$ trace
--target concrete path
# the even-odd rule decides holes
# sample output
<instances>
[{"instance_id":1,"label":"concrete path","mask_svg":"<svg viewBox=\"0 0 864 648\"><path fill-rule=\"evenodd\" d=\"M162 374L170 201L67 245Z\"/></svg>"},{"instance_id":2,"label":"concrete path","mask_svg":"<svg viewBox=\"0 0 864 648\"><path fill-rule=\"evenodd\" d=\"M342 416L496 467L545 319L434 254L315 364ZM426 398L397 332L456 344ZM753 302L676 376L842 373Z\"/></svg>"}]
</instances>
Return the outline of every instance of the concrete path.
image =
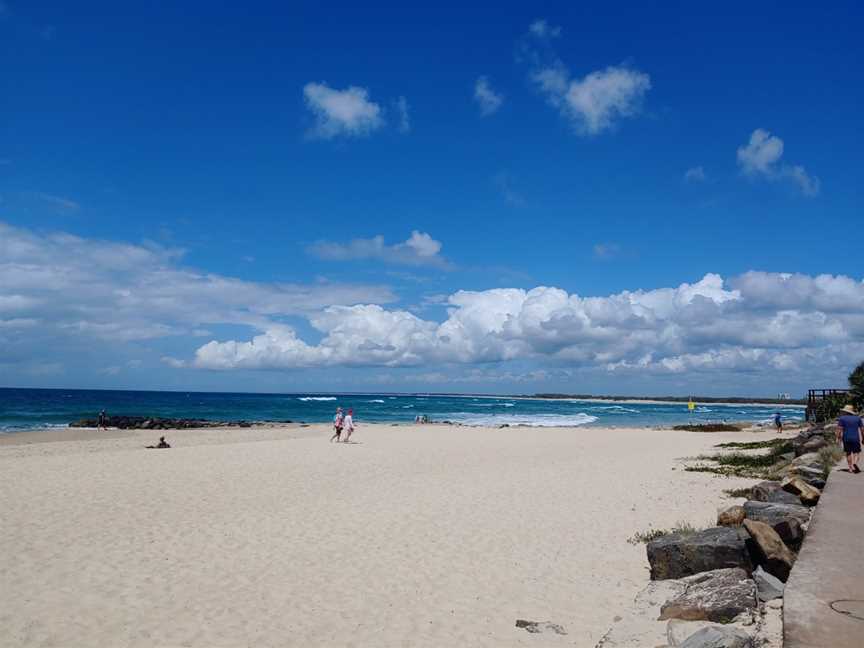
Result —
<instances>
[{"instance_id":1,"label":"concrete path","mask_svg":"<svg viewBox=\"0 0 864 648\"><path fill-rule=\"evenodd\" d=\"M800 554L787 583L784 599L784 648L861 648L864 644L864 473L852 474L846 472L846 463L844 458L832 472L814 514Z\"/></svg>"}]
</instances>

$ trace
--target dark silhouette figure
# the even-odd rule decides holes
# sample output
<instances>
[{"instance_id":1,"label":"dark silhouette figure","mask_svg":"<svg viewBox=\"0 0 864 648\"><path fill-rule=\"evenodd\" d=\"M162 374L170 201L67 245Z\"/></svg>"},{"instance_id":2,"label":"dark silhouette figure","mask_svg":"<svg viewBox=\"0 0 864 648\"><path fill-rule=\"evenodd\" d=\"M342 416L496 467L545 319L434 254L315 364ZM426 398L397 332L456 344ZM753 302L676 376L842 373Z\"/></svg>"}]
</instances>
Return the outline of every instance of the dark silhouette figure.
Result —
<instances>
[{"instance_id":1,"label":"dark silhouette figure","mask_svg":"<svg viewBox=\"0 0 864 648\"><path fill-rule=\"evenodd\" d=\"M147 449L157 449L168 448L172 447L165 441L165 437L163 435L159 440L159 444L155 445L146 446Z\"/></svg>"}]
</instances>

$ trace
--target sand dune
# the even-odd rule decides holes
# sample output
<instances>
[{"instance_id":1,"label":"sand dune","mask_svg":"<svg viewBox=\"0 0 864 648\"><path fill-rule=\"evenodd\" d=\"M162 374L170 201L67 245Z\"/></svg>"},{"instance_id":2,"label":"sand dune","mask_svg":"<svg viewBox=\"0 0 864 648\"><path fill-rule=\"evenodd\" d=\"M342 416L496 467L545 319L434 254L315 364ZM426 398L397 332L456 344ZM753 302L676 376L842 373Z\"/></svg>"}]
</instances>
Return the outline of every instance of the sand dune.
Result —
<instances>
[{"instance_id":1,"label":"sand dune","mask_svg":"<svg viewBox=\"0 0 864 648\"><path fill-rule=\"evenodd\" d=\"M723 489L747 483L681 471L679 458L695 454L730 436L649 430L553 429L489 429L437 426L361 426L355 444L329 445L327 427L167 432L172 450L144 450L158 433L92 433L76 440L0 446L0 496L3 502L0 556L0 645L7 646L592 646L648 578L644 547L625 542L634 532L683 520L702 526L711 522ZM556 622L567 629L568 635L531 635L513 626L517 618Z\"/></svg>"}]
</instances>

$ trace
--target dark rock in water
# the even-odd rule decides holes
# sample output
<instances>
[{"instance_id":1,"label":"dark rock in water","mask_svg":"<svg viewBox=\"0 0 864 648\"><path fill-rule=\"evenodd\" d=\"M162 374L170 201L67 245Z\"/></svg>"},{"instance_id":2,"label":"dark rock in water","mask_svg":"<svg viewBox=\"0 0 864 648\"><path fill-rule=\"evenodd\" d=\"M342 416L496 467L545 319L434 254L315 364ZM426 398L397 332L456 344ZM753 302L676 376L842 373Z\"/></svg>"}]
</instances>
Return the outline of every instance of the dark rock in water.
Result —
<instances>
[{"instance_id":1,"label":"dark rock in water","mask_svg":"<svg viewBox=\"0 0 864 648\"><path fill-rule=\"evenodd\" d=\"M780 482L774 481L762 481L751 488L751 499L755 501L764 502L770 502L774 501L792 504L800 504L798 497L782 490Z\"/></svg>"},{"instance_id":2,"label":"dark rock in water","mask_svg":"<svg viewBox=\"0 0 864 648\"><path fill-rule=\"evenodd\" d=\"M745 541L735 528L717 527L689 534L670 534L650 541L646 548L652 580L681 578L702 572L725 568L740 567L748 573L752 570L752 565Z\"/></svg>"},{"instance_id":3,"label":"dark rock in water","mask_svg":"<svg viewBox=\"0 0 864 648\"><path fill-rule=\"evenodd\" d=\"M699 424L686 424L673 426L673 430L704 432L736 432L741 430L743 426L724 423L701 423Z\"/></svg>"},{"instance_id":4,"label":"dark rock in water","mask_svg":"<svg viewBox=\"0 0 864 648\"><path fill-rule=\"evenodd\" d=\"M224 427L250 427L254 423L247 421L219 421L203 419L171 418L117 415L106 417L105 422L106 427L121 429L186 429ZM84 419L70 423L68 427L85 427L94 428L98 427L98 418Z\"/></svg>"},{"instance_id":5,"label":"dark rock in water","mask_svg":"<svg viewBox=\"0 0 864 648\"><path fill-rule=\"evenodd\" d=\"M538 622L527 620L517 619L515 626L518 628L523 628L530 633L541 633L547 631L552 632L556 634L563 635L567 634L566 630L561 626L548 621L542 622Z\"/></svg>"},{"instance_id":6,"label":"dark rock in water","mask_svg":"<svg viewBox=\"0 0 864 648\"><path fill-rule=\"evenodd\" d=\"M745 515L747 519L755 520L769 524L786 544L791 547L797 548L803 539L804 535L803 525L808 523L810 516L810 511L799 503L790 504L748 501L744 505Z\"/></svg>"},{"instance_id":7,"label":"dark rock in water","mask_svg":"<svg viewBox=\"0 0 864 648\"><path fill-rule=\"evenodd\" d=\"M766 602L774 599L783 597L785 588L785 584L777 578L763 570L760 565L753 573L753 579L756 583L759 600Z\"/></svg>"},{"instance_id":8,"label":"dark rock in water","mask_svg":"<svg viewBox=\"0 0 864 648\"><path fill-rule=\"evenodd\" d=\"M764 570L781 580L786 582L796 557L770 525L756 520L745 519L743 525L753 540L754 554L754 562L763 566Z\"/></svg>"},{"instance_id":9,"label":"dark rock in water","mask_svg":"<svg viewBox=\"0 0 864 648\"><path fill-rule=\"evenodd\" d=\"M756 584L748 576L747 572L739 568L731 568L703 572L680 580L686 588L682 593L662 605L659 620L675 619L692 620L706 620L724 623L728 623L740 614L753 610L757 607L756 592Z\"/></svg>"},{"instance_id":10,"label":"dark rock in water","mask_svg":"<svg viewBox=\"0 0 864 648\"><path fill-rule=\"evenodd\" d=\"M750 648L754 645L753 640L746 632L736 628L729 628L718 626L711 626L698 631L685 640L678 648Z\"/></svg>"}]
</instances>

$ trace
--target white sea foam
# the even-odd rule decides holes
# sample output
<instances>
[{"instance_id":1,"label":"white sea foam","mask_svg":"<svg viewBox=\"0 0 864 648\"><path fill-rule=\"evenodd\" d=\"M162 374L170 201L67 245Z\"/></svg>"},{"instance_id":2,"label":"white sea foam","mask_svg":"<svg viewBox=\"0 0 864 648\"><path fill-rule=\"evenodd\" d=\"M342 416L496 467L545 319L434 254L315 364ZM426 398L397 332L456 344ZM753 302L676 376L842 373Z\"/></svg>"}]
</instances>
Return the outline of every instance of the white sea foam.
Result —
<instances>
[{"instance_id":1,"label":"white sea foam","mask_svg":"<svg viewBox=\"0 0 864 648\"><path fill-rule=\"evenodd\" d=\"M385 403L385 401L381 399L373 399L365 402L374 403Z\"/></svg>"},{"instance_id":2,"label":"white sea foam","mask_svg":"<svg viewBox=\"0 0 864 648\"><path fill-rule=\"evenodd\" d=\"M338 399L335 397L299 397L298 400L303 401L335 401Z\"/></svg>"},{"instance_id":3,"label":"white sea foam","mask_svg":"<svg viewBox=\"0 0 864 648\"><path fill-rule=\"evenodd\" d=\"M412 408L415 406L410 404L408 405L406 405L402 406L403 409Z\"/></svg>"},{"instance_id":4,"label":"white sea foam","mask_svg":"<svg viewBox=\"0 0 864 648\"><path fill-rule=\"evenodd\" d=\"M555 414L477 414L462 412L446 417L451 421L473 426L498 426L502 425L538 427L573 427L594 423L599 418L583 413L578 413L573 415Z\"/></svg>"}]
</instances>

